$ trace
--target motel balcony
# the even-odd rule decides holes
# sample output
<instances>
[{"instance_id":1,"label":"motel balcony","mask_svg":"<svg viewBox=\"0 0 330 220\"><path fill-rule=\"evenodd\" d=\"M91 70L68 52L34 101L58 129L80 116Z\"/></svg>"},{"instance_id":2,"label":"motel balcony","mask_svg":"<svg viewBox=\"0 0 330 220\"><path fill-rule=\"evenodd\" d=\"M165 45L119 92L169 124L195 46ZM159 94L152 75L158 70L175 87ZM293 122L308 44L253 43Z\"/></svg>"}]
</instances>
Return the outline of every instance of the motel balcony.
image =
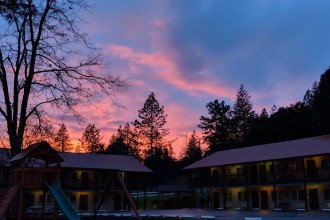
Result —
<instances>
[{"instance_id":1,"label":"motel balcony","mask_svg":"<svg viewBox=\"0 0 330 220\"><path fill-rule=\"evenodd\" d=\"M257 186L270 185L277 184L275 185L301 184L305 182L309 183L330 182L330 169L325 169L315 168L317 169L293 170L287 170L279 172L262 172L246 174L242 174L238 175L236 174L221 176L208 176L203 174L201 179L200 175L197 175L190 177L190 182L191 188L210 187L218 187Z\"/></svg>"},{"instance_id":2,"label":"motel balcony","mask_svg":"<svg viewBox=\"0 0 330 220\"><path fill-rule=\"evenodd\" d=\"M61 184L64 189L69 190L81 190L79 189L86 190L96 190L94 189L104 190L108 189L109 190L120 190L120 186L118 182L117 184L117 181L107 180L96 180L76 179L61 179Z\"/></svg>"},{"instance_id":3,"label":"motel balcony","mask_svg":"<svg viewBox=\"0 0 330 220\"><path fill-rule=\"evenodd\" d=\"M121 190L121 186L118 180L116 179L107 179L103 180L95 179L63 179L65 178L61 179L61 183L62 187L66 190L98 190L102 191L106 190L110 190L114 191ZM126 186L129 190L135 190L140 189L142 184L139 184L139 181L124 181Z\"/></svg>"}]
</instances>

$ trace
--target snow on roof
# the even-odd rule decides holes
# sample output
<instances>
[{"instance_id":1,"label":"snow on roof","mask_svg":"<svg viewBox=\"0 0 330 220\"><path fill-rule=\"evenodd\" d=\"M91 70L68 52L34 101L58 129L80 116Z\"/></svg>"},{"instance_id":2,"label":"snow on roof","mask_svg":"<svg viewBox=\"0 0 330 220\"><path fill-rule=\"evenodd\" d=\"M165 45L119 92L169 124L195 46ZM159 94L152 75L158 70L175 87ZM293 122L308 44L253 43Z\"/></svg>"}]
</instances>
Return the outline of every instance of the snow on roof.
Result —
<instances>
[{"instance_id":1,"label":"snow on roof","mask_svg":"<svg viewBox=\"0 0 330 220\"><path fill-rule=\"evenodd\" d=\"M186 167L183 169L192 169L224 165L237 164L247 163L261 161L277 160L282 159L326 154L330 154L330 135L323 135L325 136L320 136L289 141L260 145L229 150L219 151Z\"/></svg>"},{"instance_id":2,"label":"snow on roof","mask_svg":"<svg viewBox=\"0 0 330 220\"><path fill-rule=\"evenodd\" d=\"M153 172L149 169L132 156L124 155L99 154L75 153L59 153L64 160L65 161L61 163L61 167L68 168L73 168L96 169L106 169L122 171L131 172Z\"/></svg>"}]
</instances>

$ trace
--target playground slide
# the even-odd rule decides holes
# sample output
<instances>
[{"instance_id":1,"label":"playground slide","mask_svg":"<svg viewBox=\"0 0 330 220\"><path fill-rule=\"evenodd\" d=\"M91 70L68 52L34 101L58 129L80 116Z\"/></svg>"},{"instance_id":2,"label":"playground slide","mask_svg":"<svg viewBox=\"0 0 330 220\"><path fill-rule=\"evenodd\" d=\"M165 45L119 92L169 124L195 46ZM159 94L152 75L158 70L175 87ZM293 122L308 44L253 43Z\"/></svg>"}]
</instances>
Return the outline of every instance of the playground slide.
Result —
<instances>
[{"instance_id":1,"label":"playground slide","mask_svg":"<svg viewBox=\"0 0 330 220\"><path fill-rule=\"evenodd\" d=\"M57 181L52 185L50 185L46 182L47 187L54 197L63 213L68 219L73 220L80 220L80 218L75 209L74 209L64 193L60 185L60 183L61 182Z\"/></svg>"}]
</instances>

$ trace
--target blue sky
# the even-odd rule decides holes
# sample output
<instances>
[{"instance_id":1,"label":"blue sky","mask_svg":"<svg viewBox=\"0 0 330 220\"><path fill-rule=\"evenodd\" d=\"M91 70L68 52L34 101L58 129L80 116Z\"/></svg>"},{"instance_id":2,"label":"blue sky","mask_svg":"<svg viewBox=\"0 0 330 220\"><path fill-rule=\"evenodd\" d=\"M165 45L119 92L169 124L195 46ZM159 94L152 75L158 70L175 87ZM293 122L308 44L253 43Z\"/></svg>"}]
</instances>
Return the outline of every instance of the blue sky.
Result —
<instances>
[{"instance_id":1,"label":"blue sky","mask_svg":"<svg viewBox=\"0 0 330 220\"><path fill-rule=\"evenodd\" d=\"M131 86L127 92L118 94L117 99L124 107L116 108L100 102L93 107L85 110L86 123L78 124L73 121L65 121L74 138L78 139L88 123L94 123L101 131L104 142L108 142L110 136L119 126L138 118L138 112L150 93L154 92L159 102L163 105L168 116L167 126L170 130L170 139L178 138L174 145L178 156L184 143L185 136L191 134L193 130L198 130L199 116L208 114L204 105L216 99L223 100L232 106L239 86L243 84L252 97L254 108L259 113L264 106L269 112L272 105L285 106L302 100L305 93L330 65L330 1L293 0L167 0L97 0L88 2L94 7L80 15L85 22L82 27L89 35L92 42L102 52L109 71L128 79Z\"/></svg>"}]
</instances>

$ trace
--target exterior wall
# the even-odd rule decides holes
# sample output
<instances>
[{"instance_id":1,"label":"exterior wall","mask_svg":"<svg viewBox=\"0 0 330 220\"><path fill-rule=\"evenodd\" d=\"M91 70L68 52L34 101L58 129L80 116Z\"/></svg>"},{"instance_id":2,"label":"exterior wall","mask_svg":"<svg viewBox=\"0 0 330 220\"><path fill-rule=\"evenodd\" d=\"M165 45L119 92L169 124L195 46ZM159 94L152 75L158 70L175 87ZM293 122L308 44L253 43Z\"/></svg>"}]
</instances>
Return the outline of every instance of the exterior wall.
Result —
<instances>
[{"instance_id":1,"label":"exterior wall","mask_svg":"<svg viewBox=\"0 0 330 220\"><path fill-rule=\"evenodd\" d=\"M204 179L202 182L206 185L199 186L199 189L204 187L211 189L212 197L212 204L207 204L208 207L215 208L250 209L250 210L267 209L302 210L311 210L330 209L330 155L321 155L319 156L311 156L300 158L272 161L268 161L246 164L236 164L217 167L213 167L209 169L209 180L205 179L205 174L202 175ZM197 186L202 181L199 181L195 186Z\"/></svg>"},{"instance_id":2,"label":"exterior wall","mask_svg":"<svg viewBox=\"0 0 330 220\"><path fill-rule=\"evenodd\" d=\"M70 202L77 211L85 211L92 212L103 199L106 191L108 190L105 200L99 209L104 209L109 211L114 210L127 210L129 206L124 193L118 180L116 172L108 170L94 170L72 169L62 168L60 177L62 189L67 196ZM35 187L27 189L24 204L24 209L36 205L42 205L43 195L43 186L37 188ZM137 173L128 173L120 172L121 177L124 178L125 185L127 186L128 190L138 190L142 191L141 186L141 182L145 180ZM6 189L9 185L9 167L0 167L0 195L4 194ZM54 199L51 193L47 190L45 201L45 205L54 205L55 203ZM130 182L130 178L135 180ZM39 175L41 179L43 177ZM141 187L139 188L135 188L133 187Z\"/></svg>"},{"instance_id":3,"label":"exterior wall","mask_svg":"<svg viewBox=\"0 0 330 220\"><path fill-rule=\"evenodd\" d=\"M71 193L67 193L69 201L76 210L80 212L89 211L93 211L96 206L98 205L101 200L103 195L91 192L69 192ZM32 190L34 191L30 191L30 200L28 206L38 205L42 205L42 198L43 192L39 190ZM101 209L110 210L114 210L114 193L110 193L105 199L105 201L100 208ZM55 205L55 202L53 196L49 192L46 194L46 198L45 205ZM85 196L87 196L87 209L80 209L83 207L80 205L81 199L81 198ZM121 198L123 198L123 195L119 194ZM122 205L121 202L120 205Z\"/></svg>"}]
</instances>

